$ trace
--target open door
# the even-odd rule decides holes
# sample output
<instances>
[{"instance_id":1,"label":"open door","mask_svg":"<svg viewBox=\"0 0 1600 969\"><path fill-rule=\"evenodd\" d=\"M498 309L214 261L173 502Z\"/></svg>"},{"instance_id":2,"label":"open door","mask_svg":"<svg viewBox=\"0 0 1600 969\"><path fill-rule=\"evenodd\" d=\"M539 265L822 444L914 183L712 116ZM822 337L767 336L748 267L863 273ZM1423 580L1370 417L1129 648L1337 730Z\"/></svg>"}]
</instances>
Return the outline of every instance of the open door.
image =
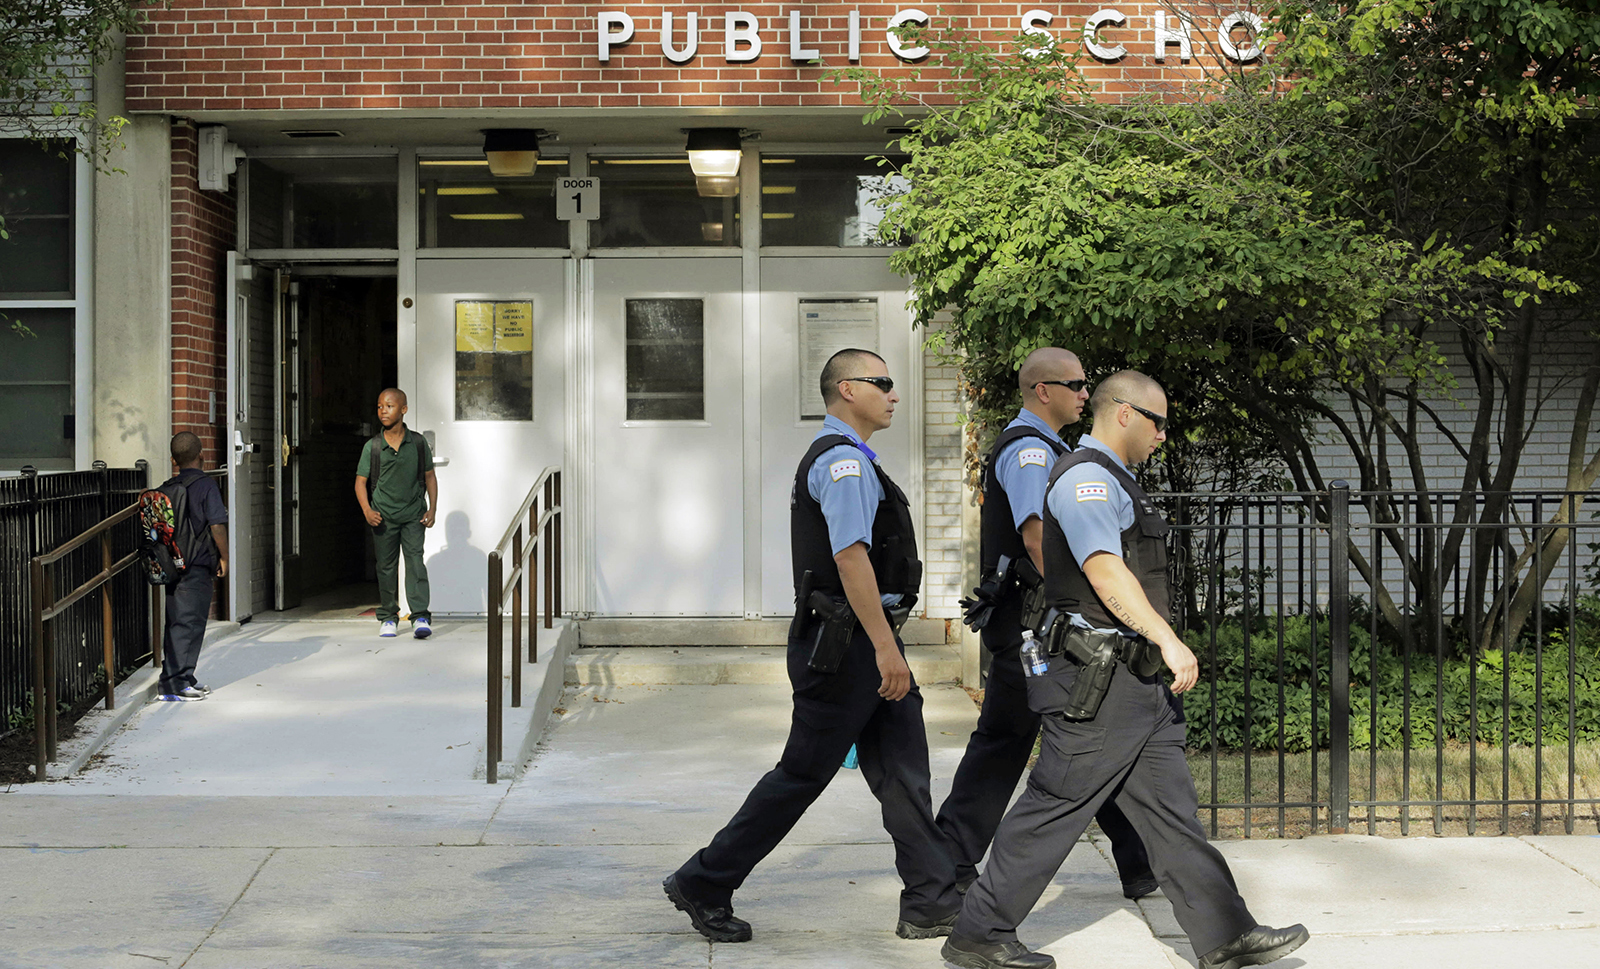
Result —
<instances>
[{"instance_id":1,"label":"open door","mask_svg":"<svg viewBox=\"0 0 1600 969\"><path fill-rule=\"evenodd\" d=\"M252 455L260 451L259 444L252 441L251 428L249 297L253 266L237 252L229 252L227 259L226 299L227 379L226 387L228 410L226 447L230 455L227 492L229 511L229 571L226 579L231 620L245 622L253 615L252 578L254 557L251 538L252 499L255 493Z\"/></svg>"},{"instance_id":2,"label":"open door","mask_svg":"<svg viewBox=\"0 0 1600 969\"><path fill-rule=\"evenodd\" d=\"M281 611L300 606L302 598L300 539L300 465L303 397L301 383L299 316L299 284L291 280L289 270L277 270L275 278L274 343L277 353L275 372L275 437L277 453L273 462L274 476L274 607Z\"/></svg>"}]
</instances>

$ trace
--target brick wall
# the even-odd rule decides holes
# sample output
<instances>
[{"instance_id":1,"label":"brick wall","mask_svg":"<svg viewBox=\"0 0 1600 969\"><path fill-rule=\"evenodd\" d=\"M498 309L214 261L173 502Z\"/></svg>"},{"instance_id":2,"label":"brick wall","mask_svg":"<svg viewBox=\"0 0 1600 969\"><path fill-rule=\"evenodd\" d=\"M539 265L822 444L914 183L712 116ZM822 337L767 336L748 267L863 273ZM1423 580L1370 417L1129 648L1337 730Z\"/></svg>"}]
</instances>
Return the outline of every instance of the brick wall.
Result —
<instances>
[{"instance_id":1,"label":"brick wall","mask_svg":"<svg viewBox=\"0 0 1600 969\"><path fill-rule=\"evenodd\" d=\"M956 366L942 366L935 352L924 349L924 423L925 499L923 550L927 615L931 618L955 619L960 617L959 599L964 595L962 549L962 502L968 499L964 490L962 404L959 398ZM912 339L920 341L926 332L916 330Z\"/></svg>"},{"instance_id":2,"label":"brick wall","mask_svg":"<svg viewBox=\"0 0 1600 969\"><path fill-rule=\"evenodd\" d=\"M225 259L235 240L234 194L199 190L197 175L198 130L191 123L179 122L172 128L171 217L172 326L172 431L190 430L200 436L205 446L203 467L218 467L226 457L219 427L210 421L210 393L216 393L218 422L226 413Z\"/></svg>"},{"instance_id":3,"label":"brick wall","mask_svg":"<svg viewBox=\"0 0 1600 969\"><path fill-rule=\"evenodd\" d=\"M849 106L861 103L853 87L823 80L827 68L847 66L848 16L859 10L861 66L907 73L914 68L893 54L885 37L888 19L912 3L572 3L543 5L463 0L174 0L149 8L147 28L129 40L127 98L129 110L171 112L285 110L555 108L683 106ZM1161 3L1129 2L1117 5L1127 24L1101 28L1102 46L1124 45L1128 53L1114 62L1086 58L1086 72L1107 96L1194 78L1197 65L1215 62L1217 24L1243 4L1186 3L1193 22L1193 62L1182 65L1176 45L1166 46L1165 64L1155 60L1155 24ZM1004 44L1021 33L1023 12L1038 7L1055 16L1048 29L1060 40L1078 39L1085 19L1104 3L1015 3L919 4L941 22L946 17L990 44ZM726 13L737 9L754 15L763 47L758 59L732 64L724 58ZM633 38L600 61L597 13L622 10L634 18ZM662 50L662 12L673 14L672 45L685 48L687 14L698 14L698 51L680 66ZM816 50L827 67L811 66L790 59L789 11L800 10L802 47ZM919 96L939 101L942 73L928 68L914 89Z\"/></svg>"}]
</instances>

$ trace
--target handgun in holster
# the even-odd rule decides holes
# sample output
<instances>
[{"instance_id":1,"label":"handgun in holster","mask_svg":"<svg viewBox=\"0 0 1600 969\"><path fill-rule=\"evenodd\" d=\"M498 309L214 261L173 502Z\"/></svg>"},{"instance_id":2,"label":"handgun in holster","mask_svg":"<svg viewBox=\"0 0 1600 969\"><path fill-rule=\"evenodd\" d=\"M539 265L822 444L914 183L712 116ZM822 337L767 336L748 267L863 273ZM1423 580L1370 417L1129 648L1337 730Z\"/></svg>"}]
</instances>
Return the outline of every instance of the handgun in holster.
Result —
<instances>
[{"instance_id":1,"label":"handgun in holster","mask_svg":"<svg viewBox=\"0 0 1600 969\"><path fill-rule=\"evenodd\" d=\"M799 640L805 638L809 630L813 615L809 602L814 586L814 574L810 569L802 573L799 589L795 602L796 607L787 636L792 640Z\"/></svg>"},{"instance_id":2,"label":"handgun in holster","mask_svg":"<svg viewBox=\"0 0 1600 969\"><path fill-rule=\"evenodd\" d=\"M812 613L821 621L814 635L812 647L807 666L817 672L830 674L837 671L853 639L859 623L856 614L847 599L817 590L810 593L808 601ZM897 634L909 617L916 601L916 595L910 595L896 606L883 606L885 618L893 632Z\"/></svg>"},{"instance_id":3,"label":"handgun in holster","mask_svg":"<svg viewBox=\"0 0 1600 969\"><path fill-rule=\"evenodd\" d=\"M1028 556L1017 560L1012 567L1012 573L1022 597L1021 623L1023 629L1034 629L1037 637L1043 628L1049 607L1046 595L1043 577Z\"/></svg>"},{"instance_id":4,"label":"handgun in holster","mask_svg":"<svg viewBox=\"0 0 1600 969\"><path fill-rule=\"evenodd\" d=\"M1072 683L1061 715L1070 720L1093 720L1109 688L1123 645L1123 637L1115 633L1102 633L1075 626L1063 615L1058 614L1050 628L1049 647L1050 653L1065 655L1078 665L1076 675Z\"/></svg>"},{"instance_id":5,"label":"handgun in holster","mask_svg":"<svg viewBox=\"0 0 1600 969\"><path fill-rule=\"evenodd\" d=\"M1010 586L1013 571L1012 560L1009 556L1001 555L993 569L982 576L979 585L973 589L971 597L965 597L958 601L963 611L963 622L976 633L986 626L1001 598Z\"/></svg>"}]
</instances>

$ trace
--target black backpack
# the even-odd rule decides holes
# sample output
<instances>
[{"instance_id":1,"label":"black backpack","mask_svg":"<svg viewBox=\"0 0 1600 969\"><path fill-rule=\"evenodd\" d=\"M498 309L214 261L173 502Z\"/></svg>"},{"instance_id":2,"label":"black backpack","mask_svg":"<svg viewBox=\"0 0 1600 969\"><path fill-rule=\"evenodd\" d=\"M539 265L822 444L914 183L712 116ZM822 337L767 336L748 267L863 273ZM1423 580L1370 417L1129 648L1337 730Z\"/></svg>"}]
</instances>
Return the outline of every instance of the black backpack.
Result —
<instances>
[{"instance_id":1,"label":"black backpack","mask_svg":"<svg viewBox=\"0 0 1600 969\"><path fill-rule=\"evenodd\" d=\"M215 543L208 528L203 530L203 536L195 533L188 507L189 487L201 479L195 476L186 482L175 476L156 488L142 492L139 499L141 505L139 554L145 579L151 585L164 586L176 583L202 547L201 541L215 549Z\"/></svg>"}]
</instances>

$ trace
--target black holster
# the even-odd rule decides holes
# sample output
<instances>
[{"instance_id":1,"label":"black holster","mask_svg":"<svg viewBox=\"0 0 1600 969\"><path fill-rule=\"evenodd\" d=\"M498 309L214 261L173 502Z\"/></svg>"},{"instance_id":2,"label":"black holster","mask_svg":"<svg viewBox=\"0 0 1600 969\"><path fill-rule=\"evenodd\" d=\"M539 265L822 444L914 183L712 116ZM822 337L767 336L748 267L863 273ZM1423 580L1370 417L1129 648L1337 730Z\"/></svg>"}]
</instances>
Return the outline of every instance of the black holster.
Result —
<instances>
[{"instance_id":1,"label":"black holster","mask_svg":"<svg viewBox=\"0 0 1600 969\"><path fill-rule=\"evenodd\" d=\"M1058 617L1050 631L1049 647L1051 653L1064 655L1076 664L1078 668L1059 714L1069 720L1088 720L1094 717L1109 688L1118 661L1121 657L1127 640L1119 634L1096 632L1071 625L1064 617Z\"/></svg>"},{"instance_id":2,"label":"black holster","mask_svg":"<svg viewBox=\"0 0 1600 969\"><path fill-rule=\"evenodd\" d=\"M1026 556L1015 562L1012 568L1016 588L1022 597L1021 628L1034 630L1036 637L1043 638L1045 618L1049 608L1043 577Z\"/></svg>"},{"instance_id":3,"label":"black holster","mask_svg":"<svg viewBox=\"0 0 1600 969\"><path fill-rule=\"evenodd\" d=\"M807 611L820 620L813 635L807 666L817 672L830 674L837 671L853 639L860 622L846 598L833 596L821 591L813 591L809 594ZM898 606L884 606L885 617L893 632L897 634L909 618L917 597L910 594Z\"/></svg>"}]
</instances>

